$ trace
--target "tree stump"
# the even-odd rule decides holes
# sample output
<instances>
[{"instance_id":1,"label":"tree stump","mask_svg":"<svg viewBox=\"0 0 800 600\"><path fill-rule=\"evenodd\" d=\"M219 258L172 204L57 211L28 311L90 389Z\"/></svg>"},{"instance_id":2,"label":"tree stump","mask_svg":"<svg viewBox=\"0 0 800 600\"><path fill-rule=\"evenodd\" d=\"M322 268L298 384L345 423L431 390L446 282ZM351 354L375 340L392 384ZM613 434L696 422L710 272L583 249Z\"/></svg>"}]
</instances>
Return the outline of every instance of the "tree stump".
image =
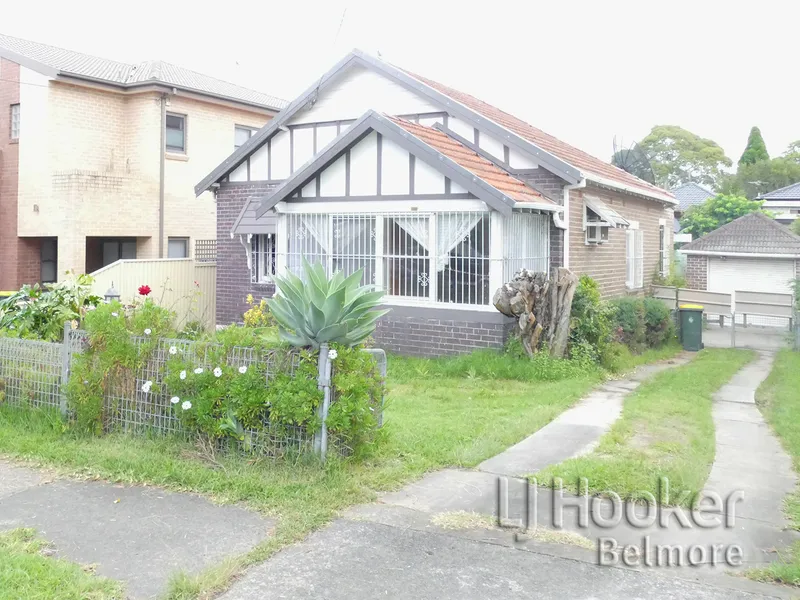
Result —
<instances>
[{"instance_id":1,"label":"tree stump","mask_svg":"<svg viewBox=\"0 0 800 600\"><path fill-rule=\"evenodd\" d=\"M571 306L573 296L578 283L578 277L566 268L557 268L550 277L545 273L522 269L511 280L496 291L492 302L499 312L516 320L515 334L520 340L525 351L531 356L538 351L546 349L551 356L561 358L565 356L569 337Z\"/></svg>"}]
</instances>

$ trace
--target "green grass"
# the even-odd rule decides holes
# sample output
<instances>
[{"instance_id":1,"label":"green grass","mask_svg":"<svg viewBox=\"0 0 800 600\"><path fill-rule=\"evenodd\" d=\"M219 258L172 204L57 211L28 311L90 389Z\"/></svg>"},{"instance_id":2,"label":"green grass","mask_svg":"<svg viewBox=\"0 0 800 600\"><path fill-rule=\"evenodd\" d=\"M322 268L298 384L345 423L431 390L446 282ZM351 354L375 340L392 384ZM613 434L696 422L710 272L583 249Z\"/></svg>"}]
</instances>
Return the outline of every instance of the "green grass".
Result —
<instances>
[{"instance_id":1,"label":"green grass","mask_svg":"<svg viewBox=\"0 0 800 600\"><path fill-rule=\"evenodd\" d=\"M715 439L712 415L712 394L755 356L749 350L703 350L691 363L660 373L625 398L622 416L603 437L593 453L552 466L536 474L537 481L548 486L556 476L562 478L566 489L576 490L579 478L587 478L590 492L614 491L625 499L646 498L649 492L659 499L658 486L659 479L666 476L670 483L669 504L690 504L694 494L703 489L715 455Z\"/></svg>"},{"instance_id":2,"label":"green grass","mask_svg":"<svg viewBox=\"0 0 800 600\"><path fill-rule=\"evenodd\" d=\"M36 538L33 531L29 529L17 529L0 534L0 600L18 600L23 598L27 600L108 600L124 598L123 589L120 583L93 575L76 564L55 558L46 556L49 544Z\"/></svg>"},{"instance_id":3,"label":"green grass","mask_svg":"<svg viewBox=\"0 0 800 600\"><path fill-rule=\"evenodd\" d=\"M770 374L757 391L756 400L766 420L774 429L786 450L792 458L795 472L800 473L800 353L789 350L782 350L777 356ZM778 560L767 567L748 571L747 576L757 580L777 582L800 587L800 541L784 552L778 552ZM787 497L785 503L785 512L794 528L800 530L800 493L797 491Z\"/></svg>"},{"instance_id":4,"label":"green grass","mask_svg":"<svg viewBox=\"0 0 800 600\"><path fill-rule=\"evenodd\" d=\"M388 383L389 394L384 427L376 444L360 460L329 460L325 467L310 459L290 461L248 460L235 456L204 457L193 445L171 438L146 438L118 435L90 438L66 432L56 414L23 412L0 406L0 454L30 460L68 474L128 484L146 484L202 493L219 502L241 502L278 520L273 536L246 555L228 559L197 576L178 575L173 579L168 597L172 600L206 598L225 588L242 568L265 559L282 546L299 540L337 515L339 511L353 504L372 501L378 491L395 489L427 472L446 467L471 467L498 453L544 426L603 379L601 370L583 369L569 362L515 360L497 353L486 352L464 357L423 361L390 356ZM648 354L640 360L650 360L674 354L675 350Z\"/></svg>"}]
</instances>

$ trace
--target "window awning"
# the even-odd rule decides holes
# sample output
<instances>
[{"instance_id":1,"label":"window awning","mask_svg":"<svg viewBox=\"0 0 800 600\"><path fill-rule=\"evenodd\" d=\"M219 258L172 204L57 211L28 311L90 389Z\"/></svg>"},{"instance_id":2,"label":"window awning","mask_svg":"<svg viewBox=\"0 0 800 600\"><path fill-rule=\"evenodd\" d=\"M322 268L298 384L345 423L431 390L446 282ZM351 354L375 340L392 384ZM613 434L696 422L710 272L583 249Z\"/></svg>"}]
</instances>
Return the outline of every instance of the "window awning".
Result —
<instances>
[{"instance_id":1,"label":"window awning","mask_svg":"<svg viewBox=\"0 0 800 600\"><path fill-rule=\"evenodd\" d=\"M591 210L599 216L603 223L615 228L620 227L629 227L629 222L602 201L596 198L584 197L584 201L585 207Z\"/></svg>"}]
</instances>

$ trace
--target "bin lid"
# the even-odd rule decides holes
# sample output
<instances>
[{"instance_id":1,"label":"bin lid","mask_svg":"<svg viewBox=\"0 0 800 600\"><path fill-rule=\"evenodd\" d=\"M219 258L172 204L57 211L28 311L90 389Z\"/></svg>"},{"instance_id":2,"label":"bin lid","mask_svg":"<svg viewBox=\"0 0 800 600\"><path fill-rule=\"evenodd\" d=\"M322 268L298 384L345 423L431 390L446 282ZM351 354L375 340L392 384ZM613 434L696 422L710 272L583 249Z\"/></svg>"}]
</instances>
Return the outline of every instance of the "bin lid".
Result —
<instances>
[{"instance_id":1,"label":"bin lid","mask_svg":"<svg viewBox=\"0 0 800 600\"><path fill-rule=\"evenodd\" d=\"M695 304L682 304L678 306L680 309L697 310L703 310L704 306L703 305Z\"/></svg>"}]
</instances>

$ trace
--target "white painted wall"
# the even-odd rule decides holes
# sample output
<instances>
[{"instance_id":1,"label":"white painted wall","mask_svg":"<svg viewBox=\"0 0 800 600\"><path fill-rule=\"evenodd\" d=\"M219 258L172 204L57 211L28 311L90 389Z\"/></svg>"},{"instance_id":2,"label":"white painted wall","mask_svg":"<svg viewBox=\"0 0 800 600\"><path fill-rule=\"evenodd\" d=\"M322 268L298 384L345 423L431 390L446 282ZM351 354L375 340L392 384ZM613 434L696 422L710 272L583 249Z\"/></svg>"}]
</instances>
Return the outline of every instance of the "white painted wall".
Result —
<instances>
[{"instance_id":1,"label":"white painted wall","mask_svg":"<svg viewBox=\"0 0 800 600\"><path fill-rule=\"evenodd\" d=\"M302 165L312 158L314 154L313 147L313 137L314 133L312 128L300 128L293 130L293 166L295 171L299 169Z\"/></svg>"},{"instance_id":2,"label":"white painted wall","mask_svg":"<svg viewBox=\"0 0 800 600\"><path fill-rule=\"evenodd\" d=\"M471 124L452 116L448 118L448 128L470 142L474 142L474 128Z\"/></svg>"},{"instance_id":3,"label":"white painted wall","mask_svg":"<svg viewBox=\"0 0 800 600\"><path fill-rule=\"evenodd\" d=\"M378 161L377 150L377 134L373 131L351 149L350 180L350 194L354 196L373 196L377 194L377 165Z\"/></svg>"},{"instance_id":4,"label":"white painted wall","mask_svg":"<svg viewBox=\"0 0 800 600\"><path fill-rule=\"evenodd\" d=\"M409 153L404 149L391 140L384 137L382 141L382 172L381 191L382 195L397 195L409 193Z\"/></svg>"},{"instance_id":5,"label":"white painted wall","mask_svg":"<svg viewBox=\"0 0 800 600\"><path fill-rule=\"evenodd\" d=\"M271 150L270 154L271 164L271 178L275 180L286 179L290 174L290 160L289 154L290 146L289 131L280 131L271 139Z\"/></svg>"},{"instance_id":6,"label":"white painted wall","mask_svg":"<svg viewBox=\"0 0 800 600\"><path fill-rule=\"evenodd\" d=\"M320 173L320 195L327 197L337 197L345 195L346 188L345 155L343 155Z\"/></svg>"}]
</instances>

